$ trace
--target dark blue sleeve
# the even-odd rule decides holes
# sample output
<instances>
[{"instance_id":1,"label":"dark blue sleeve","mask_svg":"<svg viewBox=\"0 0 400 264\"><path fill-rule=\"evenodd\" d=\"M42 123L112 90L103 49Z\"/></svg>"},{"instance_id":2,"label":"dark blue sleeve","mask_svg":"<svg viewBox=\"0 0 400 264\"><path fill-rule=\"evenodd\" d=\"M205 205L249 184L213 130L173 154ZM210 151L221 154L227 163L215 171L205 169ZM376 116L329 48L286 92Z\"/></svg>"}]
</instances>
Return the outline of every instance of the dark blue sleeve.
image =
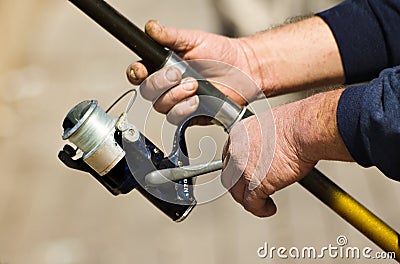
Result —
<instances>
[{"instance_id":1,"label":"dark blue sleeve","mask_svg":"<svg viewBox=\"0 0 400 264\"><path fill-rule=\"evenodd\" d=\"M343 93L340 98L337 110L337 120L339 131L350 153L356 162L365 167L374 166L378 167L386 176L396 180L400 180L400 65L395 68L384 70L379 77L367 84L347 88Z\"/></svg>"},{"instance_id":2,"label":"dark blue sleeve","mask_svg":"<svg viewBox=\"0 0 400 264\"><path fill-rule=\"evenodd\" d=\"M376 77L383 69L393 67L400 64L400 0L347 0L339 5L316 15L324 19L331 29L337 42L341 55L346 78L348 84L368 81Z\"/></svg>"}]
</instances>

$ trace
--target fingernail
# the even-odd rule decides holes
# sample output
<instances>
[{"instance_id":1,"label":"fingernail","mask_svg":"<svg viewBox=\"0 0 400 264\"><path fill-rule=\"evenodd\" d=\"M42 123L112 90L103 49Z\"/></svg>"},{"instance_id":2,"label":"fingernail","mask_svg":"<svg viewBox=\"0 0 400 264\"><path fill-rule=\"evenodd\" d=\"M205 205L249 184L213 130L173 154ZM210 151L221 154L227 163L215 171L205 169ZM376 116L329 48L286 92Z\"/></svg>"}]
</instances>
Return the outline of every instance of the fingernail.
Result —
<instances>
[{"instance_id":1,"label":"fingernail","mask_svg":"<svg viewBox=\"0 0 400 264\"><path fill-rule=\"evenodd\" d=\"M186 80L182 82L182 86L184 90L185 89L187 91L193 91L195 86L194 83L194 81L192 80Z\"/></svg>"},{"instance_id":2,"label":"fingernail","mask_svg":"<svg viewBox=\"0 0 400 264\"><path fill-rule=\"evenodd\" d=\"M161 26L158 21L154 21L154 19L151 24L151 25L150 29L151 33L159 34L157 33L161 32Z\"/></svg>"},{"instance_id":3,"label":"fingernail","mask_svg":"<svg viewBox=\"0 0 400 264\"><path fill-rule=\"evenodd\" d=\"M188 98L186 102L187 104L191 106L191 107L199 105L198 104L199 100L198 96L193 96L189 98Z\"/></svg>"},{"instance_id":4,"label":"fingernail","mask_svg":"<svg viewBox=\"0 0 400 264\"><path fill-rule=\"evenodd\" d=\"M133 68L132 67L129 71L129 74L132 79L137 79L135 72Z\"/></svg>"},{"instance_id":5,"label":"fingernail","mask_svg":"<svg viewBox=\"0 0 400 264\"><path fill-rule=\"evenodd\" d=\"M166 77L168 81L173 82L177 82L179 78L178 72L173 68L168 68L170 69L167 69L166 73Z\"/></svg>"},{"instance_id":6,"label":"fingernail","mask_svg":"<svg viewBox=\"0 0 400 264\"><path fill-rule=\"evenodd\" d=\"M154 21L154 30L155 28L156 32L160 32L161 30L161 26L158 21Z\"/></svg>"}]
</instances>

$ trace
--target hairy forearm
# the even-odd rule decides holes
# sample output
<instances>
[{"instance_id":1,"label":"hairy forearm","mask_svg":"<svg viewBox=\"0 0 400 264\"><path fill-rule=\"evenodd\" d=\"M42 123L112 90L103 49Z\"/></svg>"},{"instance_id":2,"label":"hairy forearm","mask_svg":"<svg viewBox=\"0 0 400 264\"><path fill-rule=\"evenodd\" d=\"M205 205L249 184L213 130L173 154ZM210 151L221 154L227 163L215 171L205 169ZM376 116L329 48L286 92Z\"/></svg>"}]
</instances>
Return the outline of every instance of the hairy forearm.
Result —
<instances>
[{"instance_id":1,"label":"hairy forearm","mask_svg":"<svg viewBox=\"0 0 400 264\"><path fill-rule=\"evenodd\" d=\"M341 84L345 81L344 72L338 47L331 31L327 24L320 17L312 17L301 21L280 27L245 38L239 39L242 41L244 50L247 55L252 73L261 79L260 85L266 95L271 96L323 86Z\"/></svg>"},{"instance_id":2,"label":"hairy forearm","mask_svg":"<svg viewBox=\"0 0 400 264\"><path fill-rule=\"evenodd\" d=\"M289 108L287 113L289 113L288 120L290 120L287 125L291 128L295 146L299 153L299 157L308 162L316 162L319 160L329 160L354 161L349 153L339 133L337 123L336 113L339 99L344 89L340 89L315 95L305 99L283 106Z\"/></svg>"}]
</instances>

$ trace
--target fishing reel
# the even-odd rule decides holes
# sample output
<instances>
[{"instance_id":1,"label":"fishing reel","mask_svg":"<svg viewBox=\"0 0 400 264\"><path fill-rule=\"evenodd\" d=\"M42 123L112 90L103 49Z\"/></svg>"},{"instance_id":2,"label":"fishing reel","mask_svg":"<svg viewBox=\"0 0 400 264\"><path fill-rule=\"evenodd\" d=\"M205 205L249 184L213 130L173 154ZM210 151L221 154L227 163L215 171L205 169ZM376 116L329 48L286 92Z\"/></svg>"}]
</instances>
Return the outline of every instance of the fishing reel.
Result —
<instances>
[{"instance_id":1,"label":"fishing reel","mask_svg":"<svg viewBox=\"0 0 400 264\"><path fill-rule=\"evenodd\" d=\"M193 176L201 174L206 170L210 171L209 167L189 166L185 137L185 131L189 122L182 123L175 132L173 152L167 156L134 126L128 122L126 112L118 117L112 117L101 108L96 100L87 100L78 104L70 110L63 122L63 139L72 142L77 148L67 144L59 153L58 157L67 167L89 173L110 192L114 195L126 194L136 189L152 203L174 221L179 222L185 219L197 203L193 191ZM217 169L221 168L221 163L211 165ZM83 154L76 158L78 149Z\"/></svg>"}]
</instances>

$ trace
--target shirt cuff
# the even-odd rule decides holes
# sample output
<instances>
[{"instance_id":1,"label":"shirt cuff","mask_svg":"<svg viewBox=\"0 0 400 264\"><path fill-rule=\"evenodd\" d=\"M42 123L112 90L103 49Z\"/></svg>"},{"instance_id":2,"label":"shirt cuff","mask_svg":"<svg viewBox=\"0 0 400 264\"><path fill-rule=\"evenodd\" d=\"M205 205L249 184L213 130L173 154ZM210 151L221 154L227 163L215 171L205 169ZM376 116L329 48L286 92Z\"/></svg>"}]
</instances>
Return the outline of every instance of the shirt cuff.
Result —
<instances>
[{"instance_id":1,"label":"shirt cuff","mask_svg":"<svg viewBox=\"0 0 400 264\"><path fill-rule=\"evenodd\" d=\"M339 100L337 110L337 124L339 132L348 150L356 162L365 167L375 166L379 169L387 176L393 179L400 181L400 165L398 155L400 144L400 66L382 71L379 77L367 84L348 87L342 94Z\"/></svg>"},{"instance_id":2,"label":"shirt cuff","mask_svg":"<svg viewBox=\"0 0 400 264\"><path fill-rule=\"evenodd\" d=\"M364 84L359 86L355 86L349 87L343 91L338 103L337 114L337 123L339 132L348 150L355 161L359 164L364 167L368 167L373 166L371 159L367 155L368 152L365 148L364 143L360 134L360 126L362 103L361 99L365 90Z\"/></svg>"}]
</instances>

